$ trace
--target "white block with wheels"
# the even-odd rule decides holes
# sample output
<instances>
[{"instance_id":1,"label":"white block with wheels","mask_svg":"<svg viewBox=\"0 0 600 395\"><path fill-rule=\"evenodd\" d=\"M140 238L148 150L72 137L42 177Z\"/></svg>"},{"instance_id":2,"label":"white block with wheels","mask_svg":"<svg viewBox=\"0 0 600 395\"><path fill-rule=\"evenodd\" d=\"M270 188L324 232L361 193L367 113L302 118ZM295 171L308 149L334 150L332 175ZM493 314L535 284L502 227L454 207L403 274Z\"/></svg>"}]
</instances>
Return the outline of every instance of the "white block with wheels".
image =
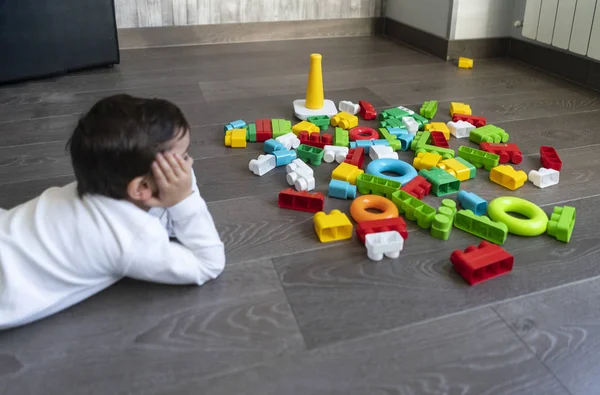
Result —
<instances>
[{"instance_id":1,"label":"white block with wheels","mask_svg":"<svg viewBox=\"0 0 600 395\"><path fill-rule=\"evenodd\" d=\"M384 255L389 258L398 258L403 248L403 244L404 240L398 231L387 231L385 232L373 233L365 235L365 246L366 246L369 259L376 261L382 260Z\"/></svg>"},{"instance_id":2,"label":"white block with wheels","mask_svg":"<svg viewBox=\"0 0 600 395\"><path fill-rule=\"evenodd\" d=\"M468 138L470 134L470 131L476 129L475 126L470 123L465 121L460 120L456 122L448 122L447 125L450 130L450 133L456 138Z\"/></svg>"},{"instance_id":3,"label":"white block with wheels","mask_svg":"<svg viewBox=\"0 0 600 395\"><path fill-rule=\"evenodd\" d=\"M370 147L369 154L370 158L373 160L387 158L399 160L398 153L394 151L392 147L383 145L374 145Z\"/></svg>"},{"instance_id":4,"label":"white block with wheels","mask_svg":"<svg viewBox=\"0 0 600 395\"><path fill-rule=\"evenodd\" d=\"M315 187L315 181L314 174L312 168L305 163L301 159L297 159L290 163L286 167L287 174L286 179L289 185L293 185L299 192L313 190Z\"/></svg>"},{"instance_id":5,"label":"white block with wheels","mask_svg":"<svg viewBox=\"0 0 600 395\"><path fill-rule=\"evenodd\" d=\"M291 132L284 135L280 136L275 139L277 141L281 144L284 145L287 150L294 149L295 149L300 145L300 141L296 135L292 132Z\"/></svg>"},{"instance_id":6,"label":"white block with wheels","mask_svg":"<svg viewBox=\"0 0 600 395\"><path fill-rule=\"evenodd\" d=\"M255 175L262 176L272 170L276 167L276 159L274 155L268 154L261 155L256 159L252 159L249 163L249 170L253 172Z\"/></svg>"},{"instance_id":7,"label":"white block with wheels","mask_svg":"<svg viewBox=\"0 0 600 395\"><path fill-rule=\"evenodd\" d=\"M540 188L544 188L555 185L559 184L559 171L553 169L541 168L538 170L532 170L529 172L528 179L536 186Z\"/></svg>"},{"instance_id":8,"label":"white block with wheels","mask_svg":"<svg viewBox=\"0 0 600 395\"><path fill-rule=\"evenodd\" d=\"M404 124L407 131L412 134L416 134L419 128L418 124L414 118L410 117L402 117L402 121Z\"/></svg>"},{"instance_id":9,"label":"white block with wheels","mask_svg":"<svg viewBox=\"0 0 600 395\"><path fill-rule=\"evenodd\" d=\"M397 108L401 110L405 111L411 115L415 113L414 111L403 106L398 106Z\"/></svg>"},{"instance_id":10,"label":"white block with wheels","mask_svg":"<svg viewBox=\"0 0 600 395\"><path fill-rule=\"evenodd\" d=\"M332 163L335 161L338 163L342 163L346 158L347 154L348 156L349 148L347 147L336 146L330 145L325 145L324 148L324 155L323 160L327 163Z\"/></svg>"},{"instance_id":11,"label":"white block with wheels","mask_svg":"<svg viewBox=\"0 0 600 395\"><path fill-rule=\"evenodd\" d=\"M340 101L338 107L340 111L349 113L355 115L359 113L360 109L360 108L359 104L356 104L350 101Z\"/></svg>"},{"instance_id":12,"label":"white block with wheels","mask_svg":"<svg viewBox=\"0 0 600 395\"><path fill-rule=\"evenodd\" d=\"M305 173L311 175L309 176L313 176L314 173L312 168L306 163L300 159L296 159L286 166L286 172L289 173L297 170L298 169L302 169Z\"/></svg>"}]
</instances>

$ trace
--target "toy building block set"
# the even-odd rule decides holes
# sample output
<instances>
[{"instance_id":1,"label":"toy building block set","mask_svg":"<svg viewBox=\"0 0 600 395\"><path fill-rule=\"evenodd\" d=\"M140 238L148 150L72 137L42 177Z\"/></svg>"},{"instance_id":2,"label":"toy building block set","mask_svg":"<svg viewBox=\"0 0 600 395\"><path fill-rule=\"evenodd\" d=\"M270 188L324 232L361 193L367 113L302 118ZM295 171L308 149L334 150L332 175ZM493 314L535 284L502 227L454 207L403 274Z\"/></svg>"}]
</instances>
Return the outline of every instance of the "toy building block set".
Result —
<instances>
[{"instance_id":1,"label":"toy building block set","mask_svg":"<svg viewBox=\"0 0 600 395\"><path fill-rule=\"evenodd\" d=\"M540 168L520 169L524 155L505 130L487 122L486 118L476 114L468 103L450 102L449 109L432 99L411 107L377 108L363 98L347 98L337 104L324 98L322 55L313 53L310 57L306 97L292 102L292 111L298 121L262 118L250 123L238 119L224 125L224 145L233 149L246 148L251 142L262 143L264 152L249 162L248 167L253 176L280 175L291 186L278 193L279 208L312 213L315 239L325 243L351 239L354 231L359 242L365 245L367 257L372 260L401 259L404 248L410 248L406 220L413 223L437 243L451 239L453 227L482 239L481 244L452 252L449 259L455 270L471 286L510 272L514 264L514 257L501 247L509 237L534 237L544 235L563 243L570 242L575 225L576 209L570 206L557 206L548 214L532 201L509 195L511 191L523 188L551 189L558 184L563 164L557 151L551 145L539 148ZM489 202L473 191L473 180L477 178L498 195ZM347 214L337 204L336 209L326 212L328 199L349 200ZM317 174L318 166L328 167L332 173L326 184L321 185ZM460 58L458 68L473 69L473 59Z\"/></svg>"}]
</instances>

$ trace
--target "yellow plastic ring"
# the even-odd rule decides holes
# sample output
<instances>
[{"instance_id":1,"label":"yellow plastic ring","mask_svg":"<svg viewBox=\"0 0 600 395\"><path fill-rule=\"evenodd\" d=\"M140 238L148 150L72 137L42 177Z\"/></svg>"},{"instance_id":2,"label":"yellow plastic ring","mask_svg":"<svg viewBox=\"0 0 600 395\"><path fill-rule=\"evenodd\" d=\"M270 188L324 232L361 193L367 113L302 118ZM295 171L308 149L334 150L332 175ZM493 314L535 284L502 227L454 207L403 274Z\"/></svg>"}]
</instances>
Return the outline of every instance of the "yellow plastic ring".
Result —
<instances>
[{"instance_id":1,"label":"yellow plastic ring","mask_svg":"<svg viewBox=\"0 0 600 395\"><path fill-rule=\"evenodd\" d=\"M398 210L395 204L390 200L381 196L373 195L364 195L354 199L350 207L350 213L353 219L357 222L395 218L399 216ZM376 209L381 211L381 213L372 213L366 210L369 209Z\"/></svg>"}]
</instances>

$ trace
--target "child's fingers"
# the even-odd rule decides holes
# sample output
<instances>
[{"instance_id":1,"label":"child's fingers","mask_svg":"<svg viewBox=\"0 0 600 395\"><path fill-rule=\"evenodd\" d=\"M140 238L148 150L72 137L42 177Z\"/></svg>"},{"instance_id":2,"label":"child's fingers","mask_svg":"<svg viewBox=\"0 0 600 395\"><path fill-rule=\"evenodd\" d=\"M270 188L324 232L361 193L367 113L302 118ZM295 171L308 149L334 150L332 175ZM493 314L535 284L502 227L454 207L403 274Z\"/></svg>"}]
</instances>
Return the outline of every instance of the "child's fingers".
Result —
<instances>
[{"instance_id":1,"label":"child's fingers","mask_svg":"<svg viewBox=\"0 0 600 395\"><path fill-rule=\"evenodd\" d=\"M189 162L185 160L179 155L175 155L175 157L181 170L183 176L183 174L188 174L191 168L191 163L187 163Z\"/></svg>"},{"instance_id":2,"label":"child's fingers","mask_svg":"<svg viewBox=\"0 0 600 395\"><path fill-rule=\"evenodd\" d=\"M168 184L167 179L163 171L159 162L160 161L154 161L152 165L152 169L154 177L156 183L159 188L164 186Z\"/></svg>"},{"instance_id":3,"label":"child's fingers","mask_svg":"<svg viewBox=\"0 0 600 395\"><path fill-rule=\"evenodd\" d=\"M171 182L176 180L176 176L170 163L166 158L167 155L164 155L159 153L157 156L157 161L164 178L167 182Z\"/></svg>"}]
</instances>

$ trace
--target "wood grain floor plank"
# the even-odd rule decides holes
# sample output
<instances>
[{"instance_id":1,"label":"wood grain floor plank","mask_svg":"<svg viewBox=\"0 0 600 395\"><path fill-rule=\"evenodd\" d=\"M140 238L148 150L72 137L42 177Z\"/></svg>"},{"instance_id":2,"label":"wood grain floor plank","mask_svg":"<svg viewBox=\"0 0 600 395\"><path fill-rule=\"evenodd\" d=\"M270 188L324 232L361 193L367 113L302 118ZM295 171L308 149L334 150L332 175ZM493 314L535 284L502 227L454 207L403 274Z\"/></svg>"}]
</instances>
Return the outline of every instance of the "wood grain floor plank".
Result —
<instances>
[{"instance_id":1,"label":"wood grain floor plank","mask_svg":"<svg viewBox=\"0 0 600 395\"><path fill-rule=\"evenodd\" d=\"M493 307L535 354L567 388L572 395L595 394L600 386L600 369L597 362L597 351L600 347L600 315L597 308L597 301L600 296L600 279L595 279L528 296Z\"/></svg>"}]
</instances>

